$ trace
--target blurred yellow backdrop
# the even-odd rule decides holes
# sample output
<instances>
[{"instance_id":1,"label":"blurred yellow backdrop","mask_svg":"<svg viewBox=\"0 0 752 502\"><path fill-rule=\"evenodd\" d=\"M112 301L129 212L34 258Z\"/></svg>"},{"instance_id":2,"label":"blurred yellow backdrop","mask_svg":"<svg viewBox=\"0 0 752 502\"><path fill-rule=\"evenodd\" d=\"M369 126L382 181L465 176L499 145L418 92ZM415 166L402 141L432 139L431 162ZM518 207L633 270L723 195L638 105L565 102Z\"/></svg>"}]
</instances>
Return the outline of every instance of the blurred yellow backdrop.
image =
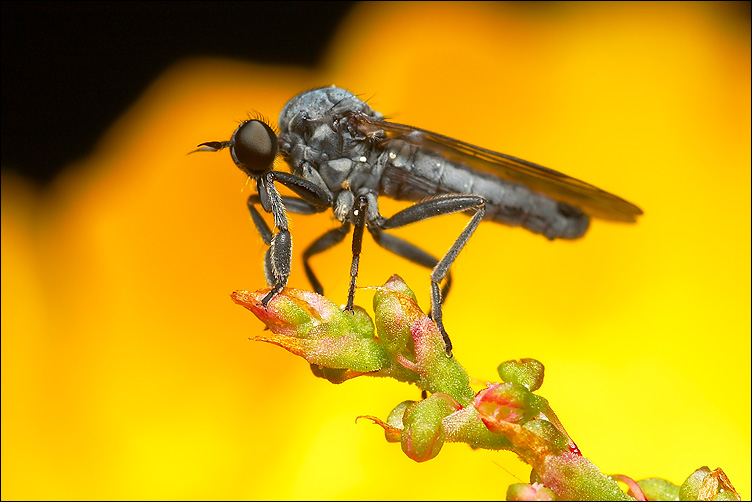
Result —
<instances>
[{"instance_id":1,"label":"blurred yellow backdrop","mask_svg":"<svg viewBox=\"0 0 752 502\"><path fill-rule=\"evenodd\" d=\"M169 69L106 134L88 159L71 167L52 189L42 192L4 173L2 179L2 499L500 498L510 483L526 480L530 470L509 452L474 452L464 445L447 445L435 461L413 464L373 426L353 419L362 413L384 416L401 400L418 398L418 390L389 381L358 379L336 387L313 377L305 363L279 348L245 341L262 324L228 298L231 290L262 288L263 244L252 227L244 203L251 190L226 153L185 156L198 142L228 139L238 121L254 110L275 120L285 101L305 89L334 83L370 98L371 106L388 117L540 163L600 186L638 204L646 213L635 226L595 222L583 241L551 243L525 231L484 223L454 266L455 284L445 308L445 322L455 344L455 355L476 379L496 380L495 367L506 358L535 357L547 366L542 390L581 449L605 472L641 478L657 476L679 483L698 466L722 467L745 498L750 495L750 48L747 27L727 24L714 4L655 3L639 4L435 4L360 4L342 27L318 72L224 60L190 60ZM387 254L366 237L359 286L377 285L399 272L427 306L428 272ZM395 232L440 254L446 250L467 220L455 215ZM313 261L330 298L345 302L350 248L345 244ZM296 253L290 286L307 288L299 251L335 222L327 215L291 218ZM370 308L372 292L361 290L356 302ZM381 212L391 214L401 206L384 200Z\"/></svg>"}]
</instances>

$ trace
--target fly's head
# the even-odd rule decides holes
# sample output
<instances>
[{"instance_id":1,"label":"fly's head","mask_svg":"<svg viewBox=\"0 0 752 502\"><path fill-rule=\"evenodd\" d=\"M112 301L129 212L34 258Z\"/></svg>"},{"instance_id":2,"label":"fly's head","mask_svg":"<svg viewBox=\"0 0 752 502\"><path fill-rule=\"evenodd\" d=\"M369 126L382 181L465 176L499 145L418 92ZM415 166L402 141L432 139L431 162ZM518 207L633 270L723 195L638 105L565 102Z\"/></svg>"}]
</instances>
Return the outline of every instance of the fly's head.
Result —
<instances>
[{"instance_id":1,"label":"fly's head","mask_svg":"<svg viewBox=\"0 0 752 502\"><path fill-rule=\"evenodd\" d=\"M198 149L191 153L202 151L216 152L229 147L232 158L238 168L254 179L259 178L273 169L278 150L278 139L274 129L261 118L254 118L242 122L234 132L229 141L213 141L200 144Z\"/></svg>"},{"instance_id":2,"label":"fly's head","mask_svg":"<svg viewBox=\"0 0 752 502\"><path fill-rule=\"evenodd\" d=\"M239 168L252 177L257 178L273 169L274 163L278 149L278 140L275 132L264 120L252 119L243 122L235 131L231 139L231 153L233 160Z\"/></svg>"}]
</instances>

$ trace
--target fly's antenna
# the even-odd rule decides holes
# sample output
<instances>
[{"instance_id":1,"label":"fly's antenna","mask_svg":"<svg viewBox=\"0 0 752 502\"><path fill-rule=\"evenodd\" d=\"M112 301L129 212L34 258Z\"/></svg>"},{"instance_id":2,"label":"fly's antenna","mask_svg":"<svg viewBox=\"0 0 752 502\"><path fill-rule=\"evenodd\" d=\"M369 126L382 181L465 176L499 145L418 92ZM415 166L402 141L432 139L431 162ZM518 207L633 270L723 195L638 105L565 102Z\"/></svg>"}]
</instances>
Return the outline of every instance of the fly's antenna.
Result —
<instances>
[{"instance_id":1,"label":"fly's antenna","mask_svg":"<svg viewBox=\"0 0 752 502\"><path fill-rule=\"evenodd\" d=\"M189 152L185 155L189 155L198 152L216 152L230 146L231 141L210 141L212 142L207 142L197 145L199 148Z\"/></svg>"}]
</instances>

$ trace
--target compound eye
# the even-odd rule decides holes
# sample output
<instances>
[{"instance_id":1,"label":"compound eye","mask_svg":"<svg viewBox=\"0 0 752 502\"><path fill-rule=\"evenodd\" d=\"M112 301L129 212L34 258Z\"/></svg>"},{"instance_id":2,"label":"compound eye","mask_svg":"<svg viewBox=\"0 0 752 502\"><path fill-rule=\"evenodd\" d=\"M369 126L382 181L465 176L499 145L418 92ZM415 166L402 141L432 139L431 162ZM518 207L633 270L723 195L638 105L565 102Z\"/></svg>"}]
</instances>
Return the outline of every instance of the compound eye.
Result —
<instances>
[{"instance_id":1,"label":"compound eye","mask_svg":"<svg viewBox=\"0 0 752 502\"><path fill-rule=\"evenodd\" d=\"M254 119L242 123L234 133L232 141L232 154L235 161L241 168L250 175L258 175L271 170L278 150L278 142L277 137L273 129L263 121Z\"/></svg>"}]
</instances>

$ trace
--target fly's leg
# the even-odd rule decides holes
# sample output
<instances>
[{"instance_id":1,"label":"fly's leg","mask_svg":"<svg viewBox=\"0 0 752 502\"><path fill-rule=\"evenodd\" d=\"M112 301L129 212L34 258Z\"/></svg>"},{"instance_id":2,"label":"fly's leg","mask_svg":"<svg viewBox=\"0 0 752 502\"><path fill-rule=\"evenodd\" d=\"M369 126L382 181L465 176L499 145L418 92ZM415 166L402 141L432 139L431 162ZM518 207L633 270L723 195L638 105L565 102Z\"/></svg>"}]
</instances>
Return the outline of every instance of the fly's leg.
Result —
<instances>
[{"instance_id":1,"label":"fly's leg","mask_svg":"<svg viewBox=\"0 0 752 502\"><path fill-rule=\"evenodd\" d=\"M320 187L306 179L288 173L273 171L273 175L275 180L285 185L301 197L300 199L291 197L282 197L285 207L292 212L300 214L312 214L326 210L332 206L332 197L328 189ZM305 250L303 259L306 275L316 293L323 295L323 288L313 272L308 260L313 255L323 251L342 241L349 231L349 225L325 234L318 239Z\"/></svg>"},{"instance_id":2,"label":"fly's leg","mask_svg":"<svg viewBox=\"0 0 752 502\"><path fill-rule=\"evenodd\" d=\"M325 210L304 200L299 198L286 196L281 196L286 210L292 213L304 215L309 215L321 212Z\"/></svg>"},{"instance_id":3,"label":"fly's leg","mask_svg":"<svg viewBox=\"0 0 752 502\"><path fill-rule=\"evenodd\" d=\"M261 301L262 305L266 306L270 300L284 288L290 275L292 254L292 239L289 231L286 213L282 198L276 189L271 172L257 180L257 193L248 198L248 205L252 219L264 242L270 246L265 255L264 268L267 281L271 285L271 290ZM272 213L277 232L273 234L254 206L257 201L265 211Z\"/></svg>"},{"instance_id":4,"label":"fly's leg","mask_svg":"<svg viewBox=\"0 0 752 502\"><path fill-rule=\"evenodd\" d=\"M432 317L444 339L447 354L451 356L452 344L443 324L442 311L442 297L439 283L448 275L448 270L481 221L485 213L486 200L480 196L460 194L453 194L440 196L417 203L397 213L392 217L378 222L377 227L384 230L398 228L419 221L442 215L464 211L475 210L474 214L469 222L444 256L434 267L431 276L431 309Z\"/></svg>"},{"instance_id":5,"label":"fly's leg","mask_svg":"<svg viewBox=\"0 0 752 502\"><path fill-rule=\"evenodd\" d=\"M273 171L269 173L270 179L281 183L293 191L306 202L308 202L313 212L320 212L332 207L332 196L328 189L315 184L304 178L288 173L281 171ZM283 197L286 201L291 198ZM291 207L287 209L294 211ZM305 214L312 214L306 212Z\"/></svg>"},{"instance_id":6,"label":"fly's leg","mask_svg":"<svg viewBox=\"0 0 752 502\"><path fill-rule=\"evenodd\" d=\"M265 253L264 264L264 271L266 279L268 285L272 286L277 283L278 278L274 275L271 254L271 247L273 236L272 231L255 206L257 204L261 204L261 200L259 194L254 194L249 197L247 202L250 215L252 220L264 243L269 247ZM306 215L313 214L321 211L321 209L302 199L285 196L280 196L286 209L293 213Z\"/></svg>"},{"instance_id":7,"label":"fly's leg","mask_svg":"<svg viewBox=\"0 0 752 502\"><path fill-rule=\"evenodd\" d=\"M251 217L264 242L269 246L264 258L264 269L267 282L271 287L271 291L260 301L264 306L286 286L291 271L292 251L292 239L288 226L285 204L288 204L290 211L306 214L320 212L331 206L331 193L305 179L283 172L272 171L257 179L257 193L248 198L248 205ZM257 202L265 211L272 213L277 232L273 233L254 206ZM280 196L275 186L274 181L282 183L299 195L301 199Z\"/></svg>"},{"instance_id":8,"label":"fly's leg","mask_svg":"<svg viewBox=\"0 0 752 502\"><path fill-rule=\"evenodd\" d=\"M360 195L356 199L352 209L351 216L353 222L354 228L352 246L352 259L350 275L350 283L348 293L348 298L345 310L349 311L353 310L355 290L362 244L363 233L366 226L366 218L368 207L368 202L366 196Z\"/></svg>"},{"instance_id":9,"label":"fly's leg","mask_svg":"<svg viewBox=\"0 0 752 502\"><path fill-rule=\"evenodd\" d=\"M412 244L393 235L381 231L372 227L367 227L377 244L387 250L416 264L427 268L432 269L438 264L439 260L425 251ZM441 289L441 302L445 302L451 287L452 279L451 272L447 271L446 280Z\"/></svg>"},{"instance_id":10,"label":"fly's leg","mask_svg":"<svg viewBox=\"0 0 752 502\"><path fill-rule=\"evenodd\" d=\"M328 231L310 244L303 254L303 261L305 270L307 277L315 292L320 295L323 295L323 288L312 269L309 262L310 258L315 255L325 251L333 247L344 240L350 230L350 224L347 223L337 228Z\"/></svg>"},{"instance_id":11,"label":"fly's leg","mask_svg":"<svg viewBox=\"0 0 752 502\"><path fill-rule=\"evenodd\" d=\"M247 204L253 222L264 243L268 246L271 246L273 234L266 222L255 207L255 204L259 202L259 196L255 194L249 197ZM277 278L274 276L270 252L271 247L269 247L265 253L264 260L264 271L267 284L271 286L277 282Z\"/></svg>"}]
</instances>

